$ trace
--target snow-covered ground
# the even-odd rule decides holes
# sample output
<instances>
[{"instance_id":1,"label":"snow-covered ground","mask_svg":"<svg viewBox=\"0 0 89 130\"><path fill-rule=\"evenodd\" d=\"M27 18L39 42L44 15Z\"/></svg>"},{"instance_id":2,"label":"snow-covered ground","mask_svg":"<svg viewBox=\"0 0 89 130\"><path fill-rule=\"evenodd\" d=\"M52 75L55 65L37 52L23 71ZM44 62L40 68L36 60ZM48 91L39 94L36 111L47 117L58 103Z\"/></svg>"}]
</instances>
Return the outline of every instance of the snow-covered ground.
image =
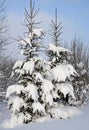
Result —
<instances>
[{"instance_id":1,"label":"snow-covered ground","mask_svg":"<svg viewBox=\"0 0 89 130\"><path fill-rule=\"evenodd\" d=\"M58 120L54 120L48 121L41 123L33 123L25 125L22 125L18 127L13 128L13 130L20 130L18 129L25 130L46 130L44 129L49 130L56 130L54 129L59 130L59 129L62 130L89 130L89 104L85 106L81 108L80 108L82 112L82 114L76 116L66 120L60 120L62 119ZM5 109L5 104L1 104L3 105L0 105L0 124L2 124L2 122L10 117L10 112ZM5 130L5 129L0 126L0 130Z\"/></svg>"}]
</instances>

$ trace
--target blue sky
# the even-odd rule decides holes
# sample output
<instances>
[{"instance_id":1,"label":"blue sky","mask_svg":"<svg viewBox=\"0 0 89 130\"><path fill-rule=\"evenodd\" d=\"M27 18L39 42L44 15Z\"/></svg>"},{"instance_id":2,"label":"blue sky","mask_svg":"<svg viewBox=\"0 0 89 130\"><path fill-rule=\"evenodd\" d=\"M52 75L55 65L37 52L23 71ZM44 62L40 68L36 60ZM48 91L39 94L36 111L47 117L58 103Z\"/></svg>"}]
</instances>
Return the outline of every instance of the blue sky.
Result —
<instances>
[{"instance_id":1,"label":"blue sky","mask_svg":"<svg viewBox=\"0 0 89 130\"><path fill-rule=\"evenodd\" d=\"M36 4L36 8L40 8L40 10L38 18L42 21L44 25L41 25L47 30L49 27L50 19L54 17L54 12L56 7L58 11L58 17L61 22L62 22L63 30L62 29L63 33L62 35L63 41L64 41L68 43L74 38L75 34L76 34L77 37L82 38L87 44L89 41L89 0L35 0ZM13 37L16 37L16 35L21 34L23 33L24 29L21 24L22 22L23 24L24 16L24 7L28 8L29 10L30 0L6 0L7 13L10 23L11 28L10 30Z\"/></svg>"}]
</instances>

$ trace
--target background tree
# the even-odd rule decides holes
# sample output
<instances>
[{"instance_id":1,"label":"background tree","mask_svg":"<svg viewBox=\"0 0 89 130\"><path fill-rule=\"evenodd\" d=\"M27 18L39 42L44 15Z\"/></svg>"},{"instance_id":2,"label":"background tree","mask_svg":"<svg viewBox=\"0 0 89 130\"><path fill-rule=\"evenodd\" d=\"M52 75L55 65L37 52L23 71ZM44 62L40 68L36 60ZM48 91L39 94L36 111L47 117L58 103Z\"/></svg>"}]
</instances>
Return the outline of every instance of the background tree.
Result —
<instances>
[{"instance_id":1,"label":"background tree","mask_svg":"<svg viewBox=\"0 0 89 130\"><path fill-rule=\"evenodd\" d=\"M9 39L7 35L8 31L8 26L7 17L5 15L5 9L4 4L5 6L5 0L1 0L0 3L0 57L2 57L3 49L4 51L5 47L9 44L8 40L9 42Z\"/></svg>"},{"instance_id":2,"label":"background tree","mask_svg":"<svg viewBox=\"0 0 89 130\"><path fill-rule=\"evenodd\" d=\"M88 100L89 96L89 48L85 45L83 41L78 39L75 37L72 42L71 45L71 49L73 53L72 62L72 63L75 67L78 73L79 73L79 77L75 80L74 84L75 88L76 97L78 104L79 106L79 104L81 105L83 104Z\"/></svg>"},{"instance_id":3,"label":"background tree","mask_svg":"<svg viewBox=\"0 0 89 130\"><path fill-rule=\"evenodd\" d=\"M15 80L11 78L12 66L14 65L15 61L16 60L12 60L9 56L9 59L8 57L4 57L2 63L1 67L0 65L1 72L0 73L1 73L0 78L0 99L1 103L3 101L5 101L5 97L7 88L10 84L15 82Z\"/></svg>"},{"instance_id":4,"label":"background tree","mask_svg":"<svg viewBox=\"0 0 89 130\"><path fill-rule=\"evenodd\" d=\"M0 80L0 102L4 97L5 99L5 93L8 85L8 81L11 73L12 60L10 60L10 55L9 57L6 53L7 46L9 43L8 29L8 25L5 9L5 0L0 0L0 73L1 71Z\"/></svg>"}]
</instances>

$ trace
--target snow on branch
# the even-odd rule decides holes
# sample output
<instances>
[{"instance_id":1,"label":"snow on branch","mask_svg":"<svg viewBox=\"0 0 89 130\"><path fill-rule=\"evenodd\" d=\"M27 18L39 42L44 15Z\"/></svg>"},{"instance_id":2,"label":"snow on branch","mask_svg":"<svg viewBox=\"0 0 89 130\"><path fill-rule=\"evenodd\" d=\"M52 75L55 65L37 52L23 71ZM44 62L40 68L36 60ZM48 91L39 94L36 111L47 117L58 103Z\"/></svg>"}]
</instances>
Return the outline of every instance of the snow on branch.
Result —
<instances>
[{"instance_id":1,"label":"snow on branch","mask_svg":"<svg viewBox=\"0 0 89 130\"><path fill-rule=\"evenodd\" d=\"M8 87L6 95L6 98L10 98L8 97L11 96L13 94L17 94L17 95L21 93L21 91L25 90L24 89L24 86L22 85L12 85Z\"/></svg>"},{"instance_id":2,"label":"snow on branch","mask_svg":"<svg viewBox=\"0 0 89 130\"><path fill-rule=\"evenodd\" d=\"M18 68L21 68L23 64L23 61L22 60L18 60L18 62L17 60L13 67L13 71L14 70Z\"/></svg>"},{"instance_id":3,"label":"snow on branch","mask_svg":"<svg viewBox=\"0 0 89 130\"><path fill-rule=\"evenodd\" d=\"M71 53L71 51L60 46L55 46L54 44L50 43L48 47L48 50L53 52L54 54L57 53L59 55L60 52L63 52L66 53L64 52Z\"/></svg>"},{"instance_id":4,"label":"snow on branch","mask_svg":"<svg viewBox=\"0 0 89 130\"><path fill-rule=\"evenodd\" d=\"M35 64L33 60L32 60L25 62L23 66L23 71L24 69L27 74L29 73L31 75L32 74L34 70L34 66Z\"/></svg>"},{"instance_id":5,"label":"snow on branch","mask_svg":"<svg viewBox=\"0 0 89 130\"><path fill-rule=\"evenodd\" d=\"M54 68L52 70L53 79L54 79L59 82L62 81L66 81L67 78L70 79L72 75L73 76L77 76L78 75L74 68L71 64L60 64L58 65Z\"/></svg>"},{"instance_id":6,"label":"snow on branch","mask_svg":"<svg viewBox=\"0 0 89 130\"><path fill-rule=\"evenodd\" d=\"M33 29L31 33L29 33L29 38L31 39L35 37L36 38L42 38L40 37L44 36L44 30L42 29L35 29L37 28Z\"/></svg>"},{"instance_id":7,"label":"snow on branch","mask_svg":"<svg viewBox=\"0 0 89 130\"><path fill-rule=\"evenodd\" d=\"M37 102L35 102L32 104L33 112L33 113L37 113L36 114L40 113L41 115L45 115L46 114L45 111L44 107L41 103Z\"/></svg>"},{"instance_id":8,"label":"snow on branch","mask_svg":"<svg viewBox=\"0 0 89 130\"><path fill-rule=\"evenodd\" d=\"M63 83L61 84L57 84L57 88L62 94L63 92L64 98L68 95L66 94L73 96L71 97L75 99L73 87L71 84L67 83Z\"/></svg>"},{"instance_id":9,"label":"snow on branch","mask_svg":"<svg viewBox=\"0 0 89 130\"><path fill-rule=\"evenodd\" d=\"M33 83L32 85L29 81L27 85L28 86L26 86L24 91L26 92L24 93L28 93L28 98L30 98L36 101L38 98L37 88Z\"/></svg>"}]
</instances>

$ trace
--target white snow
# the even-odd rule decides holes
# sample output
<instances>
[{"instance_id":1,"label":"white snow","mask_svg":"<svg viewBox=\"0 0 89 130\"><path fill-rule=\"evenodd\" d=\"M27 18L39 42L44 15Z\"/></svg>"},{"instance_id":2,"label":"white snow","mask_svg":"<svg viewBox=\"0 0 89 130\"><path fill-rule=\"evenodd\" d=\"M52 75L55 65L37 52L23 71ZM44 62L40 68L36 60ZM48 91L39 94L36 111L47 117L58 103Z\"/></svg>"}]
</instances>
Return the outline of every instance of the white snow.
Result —
<instances>
[{"instance_id":1,"label":"white snow","mask_svg":"<svg viewBox=\"0 0 89 130\"><path fill-rule=\"evenodd\" d=\"M28 38L25 38L19 42L20 44L25 45L29 44L31 48L31 44L29 36Z\"/></svg>"},{"instance_id":2,"label":"white snow","mask_svg":"<svg viewBox=\"0 0 89 130\"><path fill-rule=\"evenodd\" d=\"M50 43L48 47L49 52L50 51L53 51L53 53L57 52L57 47L53 44Z\"/></svg>"},{"instance_id":3,"label":"white snow","mask_svg":"<svg viewBox=\"0 0 89 130\"><path fill-rule=\"evenodd\" d=\"M52 84L49 80L44 79L43 82L42 86L41 87L43 93L42 96L42 100L47 103L47 104L52 105L53 103L52 91L54 86Z\"/></svg>"},{"instance_id":4,"label":"white snow","mask_svg":"<svg viewBox=\"0 0 89 130\"><path fill-rule=\"evenodd\" d=\"M52 69L52 75L53 77L52 78L59 82L61 81L65 81L68 77L69 80L71 76L76 76L77 74L77 73L72 65L68 64L58 64L60 65L56 65L56 67Z\"/></svg>"},{"instance_id":5,"label":"white snow","mask_svg":"<svg viewBox=\"0 0 89 130\"><path fill-rule=\"evenodd\" d=\"M41 87L43 91L44 94L50 93L51 90L52 92L53 87L54 87L52 83L48 80L44 79L43 83Z\"/></svg>"},{"instance_id":6,"label":"white snow","mask_svg":"<svg viewBox=\"0 0 89 130\"><path fill-rule=\"evenodd\" d=\"M24 89L25 93L28 93L28 97L26 98L31 98L36 101L38 98L37 88L33 83L32 85L29 81L26 88L25 86L25 91Z\"/></svg>"},{"instance_id":7,"label":"white snow","mask_svg":"<svg viewBox=\"0 0 89 130\"><path fill-rule=\"evenodd\" d=\"M43 96L45 101L43 102L47 102L45 103L51 105L49 106L53 105L53 98L51 94L49 92L47 95L43 94Z\"/></svg>"},{"instance_id":8,"label":"white snow","mask_svg":"<svg viewBox=\"0 0 89 130\"><path fill-rule=\"evenodd\" d=\"M43 58L38 57L34 57L34 61L38 63L36 63L36 68L40 68L43 67L43 69L46 62Z\"/></svg>"},{"instance_id":9,"label":"white snow","mask_svg":"<svg viewBox=\"0 0 89 130\"><path fill-rule=\"evenodd\" d=\"M54 52L52 53L57 53L58 57L59 55L59 53L62 52L66 52L70 53L72 51L68 51L70 50L64 48L60 46L55 46L54 44L50 43L48 47L48 50Z\"/></svg>"},{"instance_id":10,"label":"white snow","mask_svg":"<svg viewBox=\"0 0 89 130\"><path fill-rule=\"evenodd\" d=\"M81 112L79 111L74 107L63 107L65 106L61 107L63 106L59 107L55 108L55 107L50 110L51 115L56 118L63 119L67 119L74 116L75 115Z\"/></svg>"},{"instance_id":11,"label":"white snow","mask_svg":"<svg viewBox=\"0 0 89 130\"><path fill-rule=\"evenodd\" d=\"M20 70L19 74L20 72L20 76L24 74L25 74L25 70L21 69Z\"/></svg>"},{"instance_id":12,"label":"white snow","mask_svg":"<svg viewBox=\"0 0 89 130\"><path fill-rule=\"evenodd\" d=\"M47 116L48 115L41 117L36 120L37 124L38 122L41 123L42 123L46 121L50 121L50 116L49 115Z\"/></svg>"},{"instance_id":13,"label":"white snow","mask_svg":"<svg viewBox=\"0 0 89 130\"><path fill-rule=\"evenodd\" d=\"M13 67L13 71L14 70L17 68L21 68L21 67L23 64L23 60L20 60L16 61L16 62Z\"/></svg>"},{"instance_id":14,"label":"white snow","mask_svg":"<svg viewBox=\"0 0 89 130\"><path fill-rule=\"evenodd\" d=\"M29 34L29 37L32 38L35 36L35 37L39 38L43 36L44 34L44 30L42 29L38 29L34 28L32 33Z\"/></svg>"},{"instance_id":15,"label":"white snow","mask_svg":"<svg viewBox=\"0 0 89 130\"><path fill-rule=\"evenodd\" d=\"M67 66L66 66L70 74L70 75L74 76L78 76L78 74L74 68L71 64L67 64Z\"/></svg>"},{"instance_id":16,"label":"white snow","mask_svg":"<svg viewBox=\"0 0 89 130\"><path fill-rule=\"evenodd\" d=\"M57 84L57 90L58 90L65 95L64 96L65 98L67 94L71 95L74 99L75 98L74 93L73 86L71 84L67 83L63 83L61 84Z\"/></svg>"},{"instance_id":17,"label":"white snow","mask_svg":"<svg viewBox=\"0 0 89 130\"><path fill-rule=\"evenodd\" d=\"M12 102L13 102L12 110L14 114L17 110L18 112L22 106L25 106L25 104L23 100L23 99L20 98L16 96L17 97L14 97Z\"/></svg>"},{"instance_id":18,"label":"white snow","mask_svg":"<svg viewBox=\"0 0 89 130\"><path fill-rule=\"evenodd\" d=\"M33 77L35 80L35 82L43 82L43 78L41 74L42 73L36 72L33 73Z\"/></svg>"},{"instance_id":19,"label":"white snow","mask_svg":"<svg viewBox=\"0 0 89 130\"><path fill-rule=\"evenodd\" d=\"M28 120L26 119L30 120L31 118L30 113L29 115L27 114L23 115L25 114L21 113L20 114L19 118L17 114L17 116L13 114L11 115L11 119L10 120L8 119L4 121L1 125L1 127L5 128L5 129L9 128L13 128L17 126L17 125L21 126L24 120ZM16 128L19 129L19 127Z\"/></svg>"},{"instance_id":20,"label":"white snow","mask_svg":"<svg viewBox=\"0 0 89 130\"><path fill-rule=\"evenodd\" d=\"M33 29L33 33L39 37L40 37L44 34L44 30L42 29Z\"/></svg>"},{"instance_id":21,"label":"white snow","mask_svg":"<svg viewBox=\"0 0 89 130\"><path fill-rule=\"evenodd\" d=\"M14 72L18 74L20 74L21 69L24 63L24 61L23 60L20 60L16 61L16 62L13 67L13 70L11 76L12 78L14 76Z\"/></svg>"},{"instance_id":22,"label":"white snow","mask_svg":"<svg viewBox=\"0 0 89 130\"><path fill-rule=\"evenodd\" d=\"M45 110L43 104L42 106L39 102L35 102L32 104L33 112L33 113L37 113L38 112L43 115L45 115Z\"/></svg>"},{"instance_id":23,"label":"white snow","mask_svg":"<svg viewBox=\"0 0 89 130\"><path fill-rule=\"evenodd\" d=\"M77 64L78 67L82 69L84 65L81 61L80 63Z\"/></svg>"},{"instance_id":24,"label":"white snow","mask_svg":"<svg viewBox=\"0 0 89 130\"><path fill-rule=\"evenodd\" d=\"M24 49L21 49L20 54L23 55L24 53Z\"/></svg>"},{"instance_id":25,"label":"white snow","mask_svg":"<svg viewBox=\"0 0 89 130\"><path fill-rule=\"evenodd\" d=\"M83 75L86 73L87 73L85 69L84 68L81 72L82 76Z\"/></svg>"},{"instance_id":26,"label":"white snow","mask_svg":"<svg viewBox=\"0 0 89 130\"><path fill-rule=\"evenodd\" d=\"M26 72L26 73L30 73L30 75L33 73L34 69L34 61L33 60L25 62L23 66L23 70L27 71Z\"/></svg>"},{"instance_id":27,"label":"white snow","mask_svg":"<svg viewBox=\"0 0 89 130\"><path fill-rule=\"evenodd\" d=\"M22 85L13 85L9 86L7 90L6 97L7 98L13 94L15 93L16 94L20 94L22 90L23 91L24 90L24 86Z\"/></svg>"},{"instance_id":28,"label":"white snow","mask_svg":"<svg viewBox=\"0 0 89 130\"><path fill-rule=\"evenodd\" d=\"M23 119L27 118L29 119L31 118L30 114L28 118L28 113L25 118L24 116L26 116L21 113L21 117L20 115L18 119L16 116L12 115L12 116L11 120L7 120L8 118L7 114L8 112L6 109L5 111L2 115L1 117L0 115L1 130L6 130L3 128L13 128L13 126L15 130L20 130L18 129L26 130L30 130L28 129L35 130L50 130L48 129L54 130L56 126L56 129L60 129L64 130L68 128L70 129L68 130L76 130L74 129L72 128L75 127L75 123L77 125L76 128L76 129L79 128L77 127L82 128L82 129L80 130L84 130L84 126L83 128L81 127L82 124L82 126L84 125L86 129L87 130L88 130L87 126L89 126L89 119L88 121L89 117L89 113L88 108L89 110L89 106L88 104L87 110L87 112L85 108L85 112L83 116L83 114L79 115L77 115L81 113L81 111L80 111L74 107L69 107L59 106L59 108L52 108L51 111L52 115L53 115L58 119L60 119L58 120L54 119L52 119L47 115L37 119L37 121L35 122L42 122L44 123L32 123L24 125L21 125L23 121ZM34 113L38 111L42 113L43 112L44 112L44 116L45 115L45 111L43 105L41 105L41 104L37 102L33 104L34 112ZM75 115L75 113L77 116L74 117L68 120L68 119L69 118ZM67 120L60 120L61 119L60 118L67 119ZM15 127L17 124L21 126L17 127ZM4 119L5 121L2 124L2 122ZM3 116L5 116L4 118L3 120ZM66 125L67 122L67 127Z\"/></svg>"}]
</instances>

